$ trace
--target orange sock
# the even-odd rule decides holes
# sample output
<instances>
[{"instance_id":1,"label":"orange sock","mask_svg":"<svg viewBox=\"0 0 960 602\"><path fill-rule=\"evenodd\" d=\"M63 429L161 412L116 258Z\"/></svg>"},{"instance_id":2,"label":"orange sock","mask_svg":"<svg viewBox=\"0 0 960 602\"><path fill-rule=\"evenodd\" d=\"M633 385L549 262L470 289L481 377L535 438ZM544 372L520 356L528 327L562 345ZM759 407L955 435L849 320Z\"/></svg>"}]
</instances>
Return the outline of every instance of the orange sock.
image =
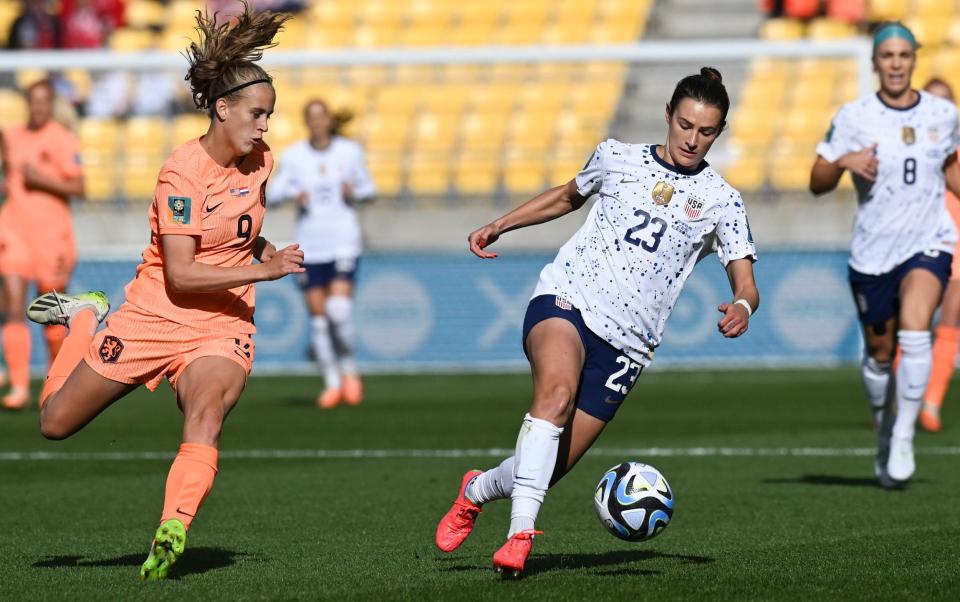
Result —
<instances>
[{"instance_id":1,"label":"orange sock","mask_svg":"<svg viewBox=\"0 0 960 602\"><path fill-rule=\"evenodd\" d=\"M44 326L44 335L48 350L48 371L62 346L67 333L67 329L59 325Z\"/></svg>"},{"instance_id":2,"label":"orange sock","mask_svg":"<svg viewBox=\"0 0 960 602\"><path fill-rule=\"evenodd\" d=\"M192 521L212 487L217 470L218 450L214 447L202 444L182 443L170 469L166 483L164 505L160 522L170 519L179 519L188 530Z\"/></svg>"},{"instance_id":3,"label":"orange sock","mask_svg":"<svg viewBox=\"0 0 960 602\"><path fill-rule=\"evenodd\" d=\"M29 387L29 363L31 347L31 339L29 329L25 322L12 322L4 325L2 329L3 349L8 369L11 388L25 390Z\"/></svg>"},{"instance_id":4,"label":"orange sock","mask_svg":"<svg viewBox=\"0 0 960 602\"><path fill-rule=\"evenodd\" d=\"M71 319L69 331L60 349L50 367L40 398L42 406L46 399L61 388L69 376L86 354L95 333L98 322L93 310L85 309L78 313Z\"/></svg>"},{"instance_id":5,"label":"orange sock","mask_svg":"<svg viewBox=\"0 0 960 602\"><path fill-rule=\"evenodd\" d=\"M960 327L938 326L935 330L935 339L932 352L933 362L928 384L924 398L926 402L937 407L941 406L952 376L955 370L955 362L958 351L958 342L960 342Z\"/></svg>"}]
</instances>

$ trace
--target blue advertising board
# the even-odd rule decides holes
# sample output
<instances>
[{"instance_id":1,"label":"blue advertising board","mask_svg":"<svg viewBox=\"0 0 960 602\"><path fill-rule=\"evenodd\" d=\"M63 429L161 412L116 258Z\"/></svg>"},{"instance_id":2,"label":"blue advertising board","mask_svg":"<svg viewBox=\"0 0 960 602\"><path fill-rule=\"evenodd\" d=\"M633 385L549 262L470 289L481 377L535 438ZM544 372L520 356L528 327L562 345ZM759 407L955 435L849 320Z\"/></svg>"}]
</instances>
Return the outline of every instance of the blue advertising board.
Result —
<instances>
[{"instance_id":1,"label":"blue advertising board","mask_svg":"<svg viewBox=\"0 0 960 602\"><path fill-rule=\"evenodd\" d=\"M506 255L494 260L482 261L466 254L460 256L419 254L367 256L360 263L355 301L358 354L362 367L369 371L426 371L520 369L526 366L519 339L525 308L542 266L553 257L548 255ZM675 367L837 364L858 360L860 344L853 302L846 281L846 253L833 251L787 252L772 251L763 254L755 269L762 299L761 308L751 321L749 334L737 340L726 340L717 332L718 304L731 299L727 277L715 257L707 257L690 277L670 319L653 365ZM256 370L260 373L309 370L309 321L296 280L290 276L277 282L257 284ZM78 265L70 290L101 289L109 294L116 308L123 299L123 287L134 274L134 261L86 261ZM38 374L43 370L42 338L39 328L34 328L33 367Z\"/></svg>"}]
</instances>

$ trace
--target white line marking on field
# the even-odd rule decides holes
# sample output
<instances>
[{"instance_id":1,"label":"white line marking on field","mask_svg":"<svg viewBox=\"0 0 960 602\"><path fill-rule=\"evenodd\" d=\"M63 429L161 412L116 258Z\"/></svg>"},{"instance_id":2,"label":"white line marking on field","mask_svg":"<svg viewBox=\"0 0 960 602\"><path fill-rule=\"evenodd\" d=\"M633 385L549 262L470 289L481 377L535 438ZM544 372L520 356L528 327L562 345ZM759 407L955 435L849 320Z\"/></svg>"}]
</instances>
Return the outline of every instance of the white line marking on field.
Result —
<instances>
[{"instance_id":1,"label":"white line marking on field","mask_svg":"<svg viewBox=\"0 0 960 602\"><path fill-rule=\"evenodd\" d=\"M222 450L218 456L222 459L391 459L414 458L471 458L504 457L514 454L514 449L499 448L481 449L361 449L344 450L322 449L284 450L279 449L249 450ZM641 458L658 457L819 457L874 456L875 448L756 448L695 447L691 448L598 448L590 450L589 455L597 457ZM0 461L104 461L171 460L176 454L172 452L153 451L129 452L60 452L33 451L29 452L0 452ZM916 455L960 456L960 447L921 447L915 450Z\"/></svg>"}]
</instances>

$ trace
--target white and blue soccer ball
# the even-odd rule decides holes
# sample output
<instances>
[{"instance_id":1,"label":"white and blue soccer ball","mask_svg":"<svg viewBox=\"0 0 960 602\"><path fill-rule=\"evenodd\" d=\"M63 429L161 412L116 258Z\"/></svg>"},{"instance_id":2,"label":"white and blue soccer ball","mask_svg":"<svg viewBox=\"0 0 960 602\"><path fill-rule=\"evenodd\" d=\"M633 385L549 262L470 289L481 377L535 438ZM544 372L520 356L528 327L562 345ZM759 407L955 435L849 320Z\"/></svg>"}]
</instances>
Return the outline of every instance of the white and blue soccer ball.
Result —
<instances>
[{"instance_id":1,"label":"white and blue soccer ball","mask_svg":"<svg viewBox=\"0 0 960 602\"><path fill-rule=\"evenodd\" d=\"M637 462L625 462L607 470L596 487L594 500L596 512L600 520L609 532L618 538L629 541L641 541L657 536L669 523L674 511L674 494L662 473L652 466Z\"/></svg>"}]
</instances>

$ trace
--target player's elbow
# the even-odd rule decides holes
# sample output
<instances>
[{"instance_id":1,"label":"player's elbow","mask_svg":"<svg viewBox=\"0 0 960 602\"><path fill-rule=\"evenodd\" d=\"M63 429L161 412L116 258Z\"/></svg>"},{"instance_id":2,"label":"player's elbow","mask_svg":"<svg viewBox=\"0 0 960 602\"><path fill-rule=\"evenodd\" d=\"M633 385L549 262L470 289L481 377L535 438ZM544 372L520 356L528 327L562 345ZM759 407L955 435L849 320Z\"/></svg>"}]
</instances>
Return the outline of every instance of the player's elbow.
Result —
<instances>
[{"instance_id":1,"label":"player's elbow","mask_svg":"<svg viewBox=\"0 0 960 602\"><path fill-rule=\"evenodd\" d=\"M189 265L171 264L164 264L164 274L167 287L173 292L180 293L191 292L195 290L189 276Z\"/></svg>"}]
</instances>

